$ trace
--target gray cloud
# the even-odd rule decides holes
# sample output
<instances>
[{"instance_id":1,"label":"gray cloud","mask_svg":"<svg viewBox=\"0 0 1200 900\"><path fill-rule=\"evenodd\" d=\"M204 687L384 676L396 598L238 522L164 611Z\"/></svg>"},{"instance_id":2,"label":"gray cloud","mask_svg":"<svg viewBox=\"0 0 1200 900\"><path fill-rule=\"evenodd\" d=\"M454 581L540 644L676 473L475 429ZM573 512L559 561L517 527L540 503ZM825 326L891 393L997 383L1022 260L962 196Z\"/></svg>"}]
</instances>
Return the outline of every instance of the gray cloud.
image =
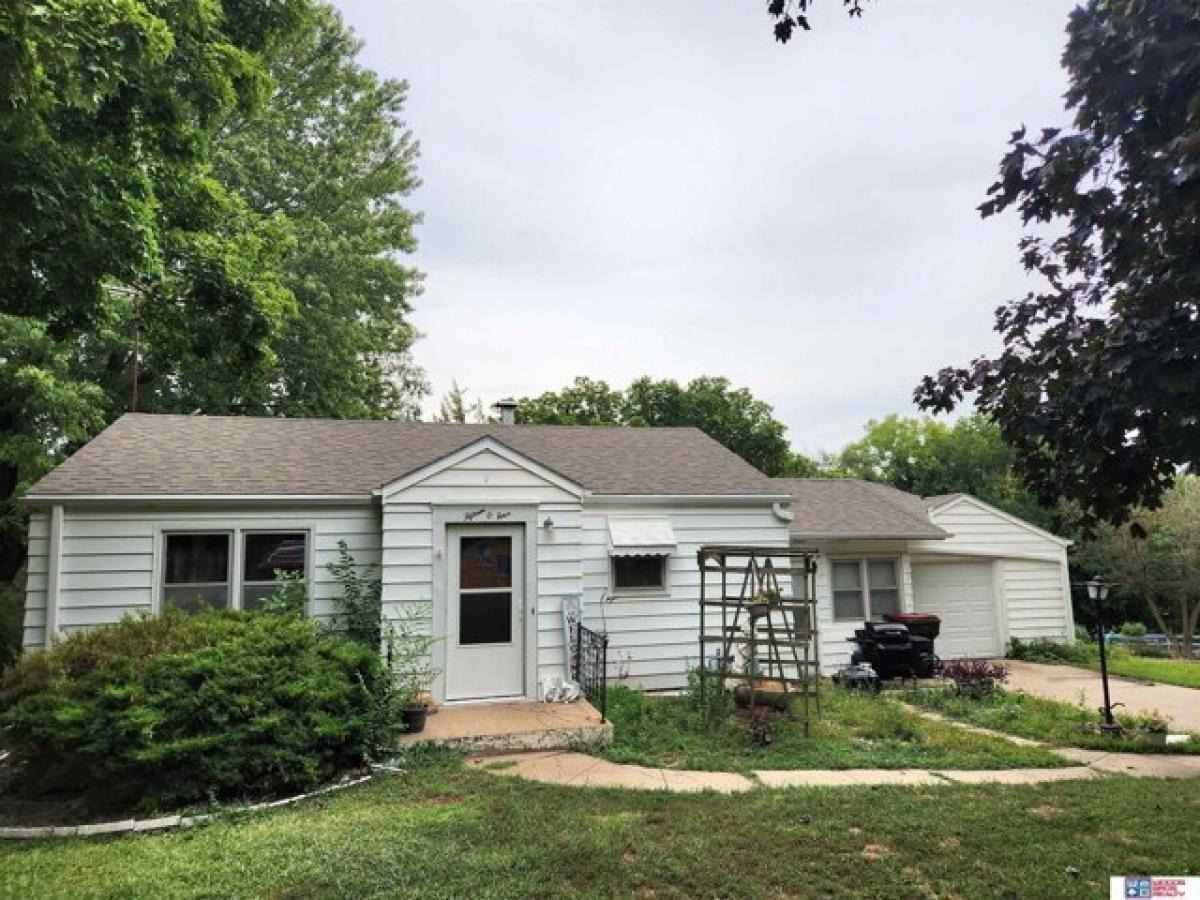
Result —
<instances>
[{"instance_id":1,"label":"gray cloud","mask_svg":"<svg viewBox=\"0 0 1200 900\"><path fill-rule=\"evenodd\" d=\"M921 375L995 347L990 314L999 303L1029 288L1015 253L1016 221L980 221L976 211L1013 127L1063 122L1064 76L1058 64L1070 0L879 0L858 23L846 20L836 0L817 4L814 30L785 47L774 44L762 4L751 0L609 0L598 3L337 0L348 21L366 42L364 58L375 70L412 83L408 118L422 146L421 186L412 203L425 214L416 262L429 276L414 319L427 336L416 350L439 393L454 378L486 399L555 389L581 373L622 385L641 374L679 378L722 373L773 404L801 449L834 448L855 437L868 417L913 412L909 394Z\"/></svg>"}]
</instances>

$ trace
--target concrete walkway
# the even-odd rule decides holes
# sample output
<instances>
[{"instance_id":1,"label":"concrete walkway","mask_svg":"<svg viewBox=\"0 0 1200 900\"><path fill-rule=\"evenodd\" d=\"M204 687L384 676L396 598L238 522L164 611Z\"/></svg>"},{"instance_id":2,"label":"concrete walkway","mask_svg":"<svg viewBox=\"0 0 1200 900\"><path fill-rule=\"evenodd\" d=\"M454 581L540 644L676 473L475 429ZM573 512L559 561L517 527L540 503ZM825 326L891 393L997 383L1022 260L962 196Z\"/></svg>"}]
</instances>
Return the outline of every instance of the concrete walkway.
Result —
<instances>
[{"instance_id":1,"label":"concrete walkway","mask_svg":"<svg viewBox=\"0 0 1200 900\"><path fill-rule=\"evenodd\" d=\"M1010 669L1009 688L1023 691L1032 695L1074 704L1079 703L1082 694L1086 706L1095 710L1102 705L1102 686L1099 673L1088 669L1005 660ZM1119 711L1135 714L1148 714L1156 712L1168 718L1176 728L1187 731L1200 731L1200 690L1165 684L1148 684L1110 676L1110 693L1113 701L1125 704Z\"/></svg>"},{"instance_id":2,"label":"concrete walkway","mask_svg":"<svg viewBox=\"0 0 1200 900\"><path fill-rule=\"evenodd\" d=\"M1140 777L1187 779L1200 778L1200 757L1163 754L1114 753L1056 746L964 723L904 703L905 707L918 715L966 730L1027 746L1042 746L1079 765L1059 768L1025 768L990 770L863 769L829 770L756 770L749 777L735 773L669 769L620 764L575 751L531 752L472 757L466 762L469 767L544 783L580 787L599 787L686 792L711 791L726 794L745 792L759 786L770 788L896 785L994 784L1030 785L1069 780L1082 780L1112 774Z\"/></svg>"},{"instance_id":3,"label":"concrete walkway","mask_svg":"<svg viewBox=\"0 0 1200 900\"><path fill-rule=\"evenodd\" d=\"M528 701L446 704L428 718L424 730L418 733L398 735L396 745L400 749L421 744L431 744L476 753L575 748L585 749L611 744L614 727L601 719L600 713L583 699L569 704L552 704Z\"/></svg>"},{"instance_id":4,"label":"concrete walkway","mask_svg":"<svg viewBox=\"0 0 1200 900\"><path fill-rule=\"evenodd\" d=\"M469 767L543 783L579 787L625 788L677 792L711 791L724 794L746 792L758 786L771 788L891 785L944 785L958 783L1036 784L1097 777L1097 771L1088 765L1059 768L953 771L860 769L838 770L764 770L752 772L752 778L736 773L673 770L620 764L573 751L523 753L470 758L467 763Z\"/></svg>"}]
</instances>

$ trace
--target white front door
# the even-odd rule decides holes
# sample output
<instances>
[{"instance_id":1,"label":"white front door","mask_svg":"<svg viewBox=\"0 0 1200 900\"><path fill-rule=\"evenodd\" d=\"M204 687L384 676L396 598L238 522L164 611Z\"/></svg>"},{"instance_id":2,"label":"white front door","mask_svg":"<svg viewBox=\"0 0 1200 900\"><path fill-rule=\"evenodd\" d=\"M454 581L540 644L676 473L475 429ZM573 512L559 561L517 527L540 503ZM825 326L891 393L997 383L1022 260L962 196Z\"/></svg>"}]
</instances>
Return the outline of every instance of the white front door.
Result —
<instances>
[{"instance_id":1,"label":"white front door","mask_svg":"<svg viewBox=\"0 0 1200 900\"><path fill-rule=\"evenodd\" d=\"M452 526L448 529L447 604L446 700L518 697L525 695L524 634L525 586L523 531L519 526Z\"/></svg>"},{"instance_id":2,"label":"white front door","mask_svg":"<svg viewBox=\"0 0 1200 900\"><path fill-rule=\"evenodd\" d=\"M937 614L941 619L940 635L935 642L935 654L944 659L996 656L1000 654L991 563L951 562L947 563L913 563L912 574L915 612Z\"/></svg>"}]
</instances>

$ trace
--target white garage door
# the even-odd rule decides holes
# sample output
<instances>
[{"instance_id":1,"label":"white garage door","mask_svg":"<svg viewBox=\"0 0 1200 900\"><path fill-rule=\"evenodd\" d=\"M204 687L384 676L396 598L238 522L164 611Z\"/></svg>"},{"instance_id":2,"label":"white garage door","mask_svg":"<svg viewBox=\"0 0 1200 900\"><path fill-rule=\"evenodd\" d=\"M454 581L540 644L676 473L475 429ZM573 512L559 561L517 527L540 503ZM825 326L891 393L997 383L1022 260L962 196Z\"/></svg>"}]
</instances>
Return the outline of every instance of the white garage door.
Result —
<instances>
[{"instance_id":1,"label":"white garage door","mask_svg":"<svg viewBox=\"0 0 1200 900\"><path fill-rule=\"evenodd\" d=\"M914 563L912 567L915 612L934 613L942 618L940 635L935 644L935 652L943 659L970 657L997 656L1000 652L994 600L991 563Z\"/></svg>"}]
</instances>

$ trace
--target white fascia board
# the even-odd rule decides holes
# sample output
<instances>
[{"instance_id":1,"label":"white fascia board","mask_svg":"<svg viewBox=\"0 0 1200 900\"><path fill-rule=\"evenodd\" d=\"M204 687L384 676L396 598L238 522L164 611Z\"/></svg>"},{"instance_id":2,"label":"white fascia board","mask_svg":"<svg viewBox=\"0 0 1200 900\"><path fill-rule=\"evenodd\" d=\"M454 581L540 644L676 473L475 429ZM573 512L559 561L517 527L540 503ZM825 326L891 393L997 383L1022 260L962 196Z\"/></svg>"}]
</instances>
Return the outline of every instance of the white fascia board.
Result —
<instances>
[{"instance_id":1,"label":"white fascia board","mask_svg":"<svg viewBox=\"0 0 1200 900\"><path fill-rule=\"evenodd\" d=\"M963 494L949 502L931 510L931 519L938 513L947 511L963 503L969 503L1027 531L1054 542L1064 548L1072 546L1074 542L1054 534L989 504L972 495Z\"/></svg>"},{"instance_id":2,"label":"white fascia board","mask_svg":"<svg viewBox=\"0 0 1200 900\"><path fill-rule=\"evenodd\" d=\"M588 496L589 505L652 505L665 506L688 505L761 505L769 506L782 503L790 503L792 497L787 494L752 494L744 495L726 494L704 495L662 494L620 494L592 494Z\"/></svg>"},{"instance_id":3,"label":"white fascia board","mask_svg":"<svg viewBox=\"0 0 1200 900\"><path fill-rule=\"evenodd\" d=\"M434 475L485 451L489 451L520 467L555 486L579 498L588 494L585 488L530 458L514 450L491 436L485 436L439 459L411 471L383 485L379 492L382 497L387 497L413 486Z\"/></svg>"},{"instance_id":4,"label":"white fascia board","mask_svg":"<svg viewBox=\"0 0 1200 900\"><path fill-rule=\"evenodd\" d=\"M940 535L931 535L927 533L804 533L792 532L790 536L795 541L839 541L856 540L860 541L881 540L905 540L909 541L922 540L945 540L953 536L947 532Z\"/></svg>"},{"instance_id":5,"label":"white fascia board","mask_svg":"<svg viewBox=\"0 0 1200 900\"><path fill-rule=\"evenodd\" d=\"M321 505L370 505L377 501L371 494L358 494L215 494L211 495L193 494L34 494L22 498L26 506L37 507L58 504L83 505L126 504L174 506L192 505L233 506L250 504L263 505L298 505L302 504Z\"/></svg>"}]
</instances>

